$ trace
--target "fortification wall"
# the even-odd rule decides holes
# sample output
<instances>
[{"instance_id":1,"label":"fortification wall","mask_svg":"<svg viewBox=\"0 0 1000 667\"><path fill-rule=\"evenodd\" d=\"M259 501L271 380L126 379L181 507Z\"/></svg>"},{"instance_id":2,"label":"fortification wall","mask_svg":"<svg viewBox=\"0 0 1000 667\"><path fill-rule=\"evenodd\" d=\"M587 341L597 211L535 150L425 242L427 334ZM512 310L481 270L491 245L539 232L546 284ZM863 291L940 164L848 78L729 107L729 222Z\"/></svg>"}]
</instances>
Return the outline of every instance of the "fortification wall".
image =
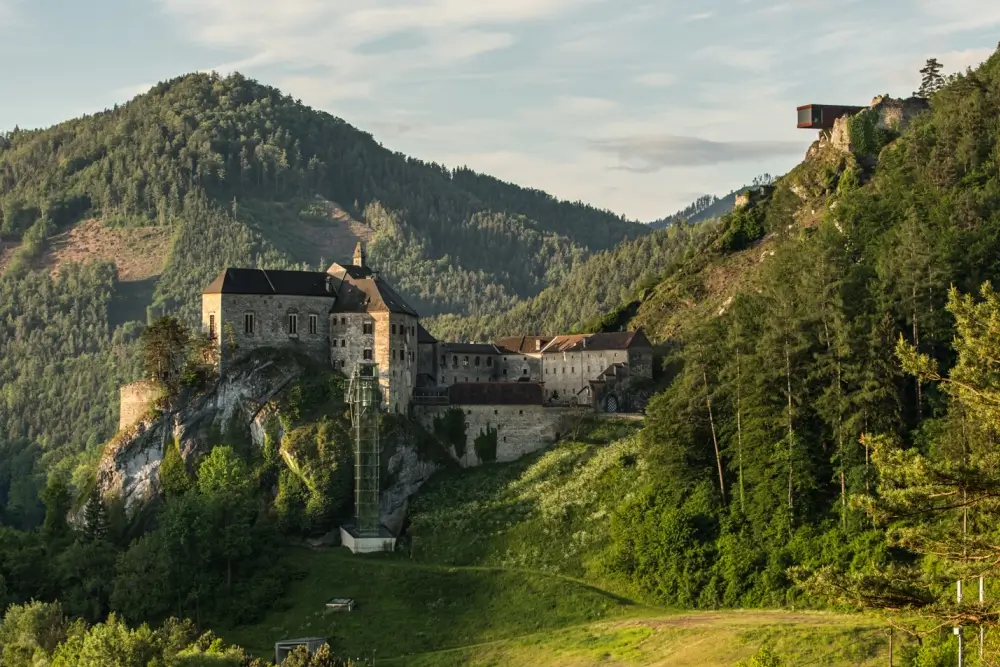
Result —
<instances>
[{"instance_id":1,"label":"fortification wall","mask_svg":"<svg viewBox=\"0 0 1000 667\"><path fill-rule=\"evenodd\" d=\"M463 451L459 452L452 445L452 452L463 467L470 467L491 461L508 462L550 446L571 428L572 424L591 411L586 408L562 407L545 407L538 405L471 405L427 406L419 405L414 407L414 413L418 421L430 432L434 433L434 420L445 416L452 409L459 410L463 413L466 436ZM495 455L492 443L495 434Z\"/></svg>"},{"instance_id":2,"label":"fortification wall","mask_svg":"<svg viewBox=\"0 0 1000 667\"><path fill-rule=\"evenodd\" d=\"M140 381L120 387L120 408L119 431L124 431L138 422L149 410L155 401L163 395L162 389L155 383L148 381Z\"/></svg>"}]
</instances>

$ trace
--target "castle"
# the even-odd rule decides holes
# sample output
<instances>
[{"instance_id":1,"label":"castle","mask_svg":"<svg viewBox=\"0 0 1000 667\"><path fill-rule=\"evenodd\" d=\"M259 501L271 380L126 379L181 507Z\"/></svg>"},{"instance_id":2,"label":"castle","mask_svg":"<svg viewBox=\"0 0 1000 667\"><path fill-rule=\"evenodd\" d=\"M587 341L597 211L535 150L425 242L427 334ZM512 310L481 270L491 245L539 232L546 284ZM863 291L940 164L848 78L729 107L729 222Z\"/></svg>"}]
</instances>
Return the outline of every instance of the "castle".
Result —
<instances>
[{"instance_id":1,"label":"castle","mask_svg":"<svg viewBox=\"0 0 1000 667\"><path fill-rule=\"evenodd\" d=\"M515 458L524 439L551 440L558 437L558 422L570 411L626 412L640 410L645 398L634 386L652 377L652 346L642 331L503 338L491 344L438 342L420 323L418 313L368 264L364 247L359 242L351 264L334 263L324 272L227 268L202 293L202 328L216 346L222 368L237 356L262 347L294 349L348 374L358 361L376 364L388 412L411 413L429 424L442 410L459 407L471 423L473 438L478 417L486 431L520 421L527 430L511 440L502 434L497 455L500 460Z\"/></svg>"}]
</instances>

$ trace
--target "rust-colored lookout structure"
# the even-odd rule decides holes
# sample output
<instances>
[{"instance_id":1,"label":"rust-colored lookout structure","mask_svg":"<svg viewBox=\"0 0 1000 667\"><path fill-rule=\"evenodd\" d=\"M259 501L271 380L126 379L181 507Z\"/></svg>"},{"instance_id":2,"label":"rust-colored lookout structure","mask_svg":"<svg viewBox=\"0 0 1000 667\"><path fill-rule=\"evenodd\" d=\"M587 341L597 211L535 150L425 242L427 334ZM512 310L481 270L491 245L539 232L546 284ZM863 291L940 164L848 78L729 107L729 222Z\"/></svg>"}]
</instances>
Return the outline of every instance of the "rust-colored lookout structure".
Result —
<instances>
[{"instance_id":1,"label":"rust-colored lookout structure","mask_svg":"<svg viewBox=\"0 0 1000 667\"><path fill-rule=\"evenodd\" d=\"M841 117L858 113L868 107L855 106L810 104L797 107L798 120L797 127L806 129L829 130L833 128L834 121Z\"/></svg>"}]
</instances>

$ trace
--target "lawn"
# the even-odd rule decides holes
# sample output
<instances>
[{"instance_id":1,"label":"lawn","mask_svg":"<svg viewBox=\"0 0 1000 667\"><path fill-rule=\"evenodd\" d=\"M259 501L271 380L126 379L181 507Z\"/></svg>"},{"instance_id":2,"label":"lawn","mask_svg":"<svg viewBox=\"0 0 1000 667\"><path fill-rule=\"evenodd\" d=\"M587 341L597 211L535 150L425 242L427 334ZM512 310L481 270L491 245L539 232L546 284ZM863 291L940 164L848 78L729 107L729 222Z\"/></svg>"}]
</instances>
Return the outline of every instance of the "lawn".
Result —
<instances>
[{"instance_id":1,"label":"lawn","mask_svg":"<svg viewBox=\"0 0 1000 667\"><path fill-rule=\"evenodd\" d=\"M809 614L782 612L701 612L595 623L457 650L429 653L386 664L413 667L493 667L530 665L534 667L646 666L679 667L731 667L751 655L765 642L781 657L787 666L825 665L834 667L885 665L887 656L887 643L884 627L862 617L815 613Z\"/></svg>"},{"instance_id":2,"label":"lawn","mask_svg":"<svg viewBox=\"0 0 1000 667\"><path fill-rule=\"evenodd\" d=\"M486 568L466 568L412 563L397 557L352 555L345 549L315 551L300 549L289 555L293 565L308 574L292 583L283 608L274 609L258 624L219 632L225 638L263 657L272 655L274 640L304 636L326 636L339 654L368 657L375 648L379 660L511 638L606 619L618 619L650 611L584 583L544 574ZM353 598L358 604L353 612L326 611L325 602L335 597Z\"/></svg>"}]
</instances>

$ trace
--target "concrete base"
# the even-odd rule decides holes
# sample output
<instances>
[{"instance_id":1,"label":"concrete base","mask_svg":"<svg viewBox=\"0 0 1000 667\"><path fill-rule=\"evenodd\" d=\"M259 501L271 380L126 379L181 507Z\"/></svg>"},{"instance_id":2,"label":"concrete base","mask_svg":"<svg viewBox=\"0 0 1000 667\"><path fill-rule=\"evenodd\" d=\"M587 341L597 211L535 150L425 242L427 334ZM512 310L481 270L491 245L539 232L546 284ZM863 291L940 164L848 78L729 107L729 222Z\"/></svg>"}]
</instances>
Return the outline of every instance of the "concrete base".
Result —
<instances>
[{"instance_id":1,"label":"concrete base","mask_svg":"<svg viewBox=\"0 0 1000 667\"><path fill-rule=\"evenodd\" d=\"M396 537L384 527L380 527L380 534L376 536L362 536L358 535L353 525L340 526L341 543L355 554L364 553L390 552L395 549Z\"/></svg>"}]
</instances>

